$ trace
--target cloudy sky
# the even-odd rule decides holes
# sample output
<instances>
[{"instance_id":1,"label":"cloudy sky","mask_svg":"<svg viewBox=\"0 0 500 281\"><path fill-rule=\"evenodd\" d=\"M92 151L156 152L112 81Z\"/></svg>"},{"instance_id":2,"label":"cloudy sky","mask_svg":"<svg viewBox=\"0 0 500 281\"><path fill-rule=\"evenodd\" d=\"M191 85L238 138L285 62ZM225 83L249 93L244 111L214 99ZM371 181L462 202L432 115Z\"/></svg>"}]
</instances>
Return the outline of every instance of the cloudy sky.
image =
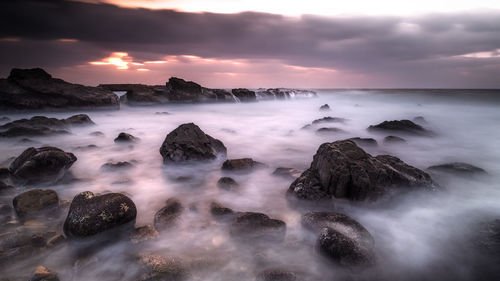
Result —
<instances>
[{"instance_id":1,"label":"cloudy sky","mask_svg":"<svg viewBox=\"0 0 500 281\"><path fill-rule=\"evenodd\" d=\"M500 88L500 0L450 1L432 0L410 1L310 0L305 1L241 0L137 0L119 1L5 0L0 2L0 77L6 77L12 67L42 67L57 77L73 82L92 85L103 83L133 83L162 84L171 76L181 77L211 87L287 87L342 88L346 87L419 88Z\"/></svg>"}]
</instances>

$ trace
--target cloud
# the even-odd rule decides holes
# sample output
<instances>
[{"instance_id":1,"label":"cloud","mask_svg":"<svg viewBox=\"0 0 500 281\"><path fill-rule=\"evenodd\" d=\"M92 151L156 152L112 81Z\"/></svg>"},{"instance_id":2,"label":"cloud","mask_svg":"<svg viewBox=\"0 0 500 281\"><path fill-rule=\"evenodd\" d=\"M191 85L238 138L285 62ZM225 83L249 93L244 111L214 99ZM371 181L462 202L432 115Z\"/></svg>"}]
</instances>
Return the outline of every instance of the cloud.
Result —
<instances>
[{"instance_id":1,"label":"cloud","mask_svg":"<svg viewBox=\"0 0 500 281\"><path fill-rule=\"evenodd\" d=\"M466 54L491 53L500 48L500 11L468 12L399 17L395 16L376 16L324 17L309 15L298 17L289 17L273 14L249 12L235 14L193 13L164 10L132 9L105 4L59 1L41 1L19 0L0 3L0 56L2 73L12 66L36 64L43 67L56 68L84 65L92 61L97 62L110 57L113 52L125 52L137 62L164 60L166 56L191 55L207 59L257 61L315 69L334 69L338 75L344 73L353 80L330 86L367 86L368 81L374 87L500 87L500 62L497 56L479 57ZM148 67L141 68L153 70L143 72L150 74L155 69ZM191 67L199 67L200 64L191 63Z\"/></svg>"}]
</instances>

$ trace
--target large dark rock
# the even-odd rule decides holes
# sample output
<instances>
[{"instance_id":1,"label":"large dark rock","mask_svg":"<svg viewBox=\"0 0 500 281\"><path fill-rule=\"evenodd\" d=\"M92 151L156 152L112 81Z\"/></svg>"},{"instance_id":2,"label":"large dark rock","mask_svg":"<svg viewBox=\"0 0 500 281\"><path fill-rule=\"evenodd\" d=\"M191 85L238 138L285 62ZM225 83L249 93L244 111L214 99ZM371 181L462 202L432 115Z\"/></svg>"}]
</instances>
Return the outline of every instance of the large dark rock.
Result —
<instances>
[{"instance_id":1,"label":"large dark rock","mask_svg":"<svg viewBox=\"0 0 500 281\"><path fill-rule=\"evenodd\" d=\"M423 188L429 190L434 190L436 186L428 174L414 167L408 165L396 157L385 155L373 157L357 146L353 141L343 140L330 143L325 143L320 146L314 157L310 167L296 180L291 185L288 192L300 199L316 200L334 197L358 201L368 199L376 199L388 193L392 190Z\"/></svg>"},{"instance_id":2,"label":"large dark rock","mask_svg":"<svg viewBox=\"0 0 500 281\"><path fill-rule=\"evenodd\" d=\"M427 168L428 170L442 172L459 175L464 176L468 176L482 174L486 174L485 170L481 168L467 163L459 162L451 162L453 163L449 163L431 166Z\"/></svg>"},{"instance_id":3,"label":"large dark rock","mask_svg":"<svg viewBox=\"0 0 500 281\"><path fill-rule=\"evenodd\" d=\"M286 233L286 226L285 222L276 219L272 219L268 216L262 213L248 212L244 212L238 214L233 220L230 227L230 233L234 238L241 239L248 239L251 241L255 240L282 241Z\"/></svg>"},{"instance_id":4,"label":"large dark rock","mask_svg":"<svg viewBox=\"0 0 500 281\"><path fill-rule=\"evenodd\" d=\"M52 183L56 182L63 177L66 170L70 168L77 159L73 154L54 147L49 147L35 148L31 147L27 149L10 164L9 171L13 180L22 183L27 184Z\"/></svg>"},{"instance_id":5,"label":"large dark rock","mask_svg":"<svg viewBox=\"0 0 500 281\"><path fill-rule=\"evenodd\" d=\"M69 128L75 126L80 126L93 125L94 123L86 114L78 114L65 119L50 118L42 116L35 116L29 119L24 119L16 120L0 126L0 137L38 136L46 136L62 134L69 134L70 132Z\"/></svg>"},{"instance_id":6,"label":"large dark rock","mask_svg":"<svg viewBox=\"0 0 500 281\"><path fill-rule=\"evenodd\" d=\"M250 171L254 169L261 168L265 167L266 165L260 162L254 160L250 158L243 158L239 159L229 159L224 162L222 166L222 170L231 171Z\"/></svg>"},{"instance_id":7,"label":"large dark rock","mask_svg":"<svg viewBox=\"0 0 500 281\"><path fill-rule=\"evenodd\" d=\"M220 155L224 157L226 156L227 150L223 143L219 140L212 137L206 134L196 125L192 123L187 123L180 126L168 134L160 148L160 152L165 163L172 162L184 162L194 160L211 160L216 158Z\"/></svg>"},{"instance_id":8,"label":"large dark rock","mask_svg":"<svg viewBox=\"0 0 500 281\"><path fill-rule=\"evenodd\" d=\"M19 218L23 220L32 218L41 217L56 212L59 208L59 198L56 192L52 190L33 189L16 196L13 200L13 206L16 213Z\"/></svg>"},{"instance_id":9,"label":"large dark rock","mask_svg":"<svg viewBox=\"0 0 500 281\"><path fill-rule=\"evenodd\" d=\"M239 89L232 89L232 94L240 100L240 101L245 102L256 101L256 93L253 91L247 89L241 88L237 88Z\"/></svg>"},{"instance_id":10,"label":"large dark rock","mask_svg":"<svg viewBox=\"0 0 500 281\"><path fill-rule=\"evenodd\" d=\"M160 231L165 230L174 225L178 220L184 209L184 208L179 200L175 198L170 198L166 201L166 205L155 214L154 219L154 227Z\"/></svg>"},{"instance_id":11,"label":"large dark rock","mask_svg":"<svg viewBox=\"0 0 500 281\"><path fill-rule=\"evenodd\" d=\"M33 110L56 109L73 109L105 107L119 108L119 101L117 96L112 92L108 90L96 87L91 87L69 83L63 80L54 78L49 74L40 68L28 69L18 69L14 68L7 79L0 79L0 108L4 110Z\"/></svg>"},{"instance_id":12,"label":"large dark rock","mask_svg":"<svg viewBox=\"0 0 500 281\"><path fill-rule=\"evenodd\" d=\"M68 237L81 238L92 236L121 226L129 226L133 229L137 213L135 203L128 197L119 193L112 193L96 196L91 191L86 191L75 196L71 203L67 217L64 224L64 232Z\"/></svg>"},{"instance_id":13,"label":"large dark rock","mask_svg":"<svg viewBox=\"0 0 500 281\"><path fill-rule=\"evenodd\" d=\"M368 130L374 131L393 132L399 132L407 134L418 135L422 135L427 136L432 135L432 132L417 124L409 120L394 120L392 121L385 121L376 125L372 125L368 127Z\"/></svg>"}]
</instances>

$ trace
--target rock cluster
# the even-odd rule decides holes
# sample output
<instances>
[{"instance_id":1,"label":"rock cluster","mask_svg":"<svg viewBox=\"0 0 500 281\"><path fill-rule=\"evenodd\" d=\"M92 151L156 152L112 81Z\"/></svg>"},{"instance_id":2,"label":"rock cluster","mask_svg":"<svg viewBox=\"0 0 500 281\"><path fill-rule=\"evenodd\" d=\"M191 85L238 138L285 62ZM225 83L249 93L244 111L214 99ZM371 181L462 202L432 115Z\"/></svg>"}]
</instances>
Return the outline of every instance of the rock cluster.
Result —
<instances>
[{"instance_id":1,"label":"rock cluster","mask_svg":"<svg viewBox=\"0 0 500 281\"><path fill-rule=\"evenodd\" d=\"M70 132L69 128L76 126L86 126L95 124L86 114L77 114L79 115L74 115L66 119L62 119L50 118L42 116L35 116L29 119L22 119L13 121L0 126L0 137L38 136L48 136L62 134L69 134Z\"/></svg>"}]
</instances>

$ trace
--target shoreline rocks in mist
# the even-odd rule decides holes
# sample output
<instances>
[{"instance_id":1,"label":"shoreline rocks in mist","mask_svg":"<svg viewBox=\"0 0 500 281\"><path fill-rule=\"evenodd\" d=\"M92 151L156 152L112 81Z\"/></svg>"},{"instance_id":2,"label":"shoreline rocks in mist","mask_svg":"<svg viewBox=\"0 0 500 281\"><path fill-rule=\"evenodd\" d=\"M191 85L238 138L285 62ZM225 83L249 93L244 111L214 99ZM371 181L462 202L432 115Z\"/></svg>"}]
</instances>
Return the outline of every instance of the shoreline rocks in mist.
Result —
<instances>
[{"instance_id":1,"label":"shoreline rocks in mist","mask_svg":"<svg viewBox=\"0 0 500 281\"><path fill-rule=\"evenodd\" d=\"M399 120L385 121L376 125L372 125L367 128L371 131L394 132L398 132L407 134L423 136L430 136L434 134L432 132L417 124L409 120Z\"/></svg>"},{"instance_id":2,"label":"shoreline rocks in mist","mask_svg":"<svg viewBox=\"0 0 500 281\"><path fill-rule=\"evenodd\" d=\"M294 179L299 178L303 171L298 170L293 168L279 167L275 169L275 171L271 175L283 177L289 179Z\"/></svg>"},{"instance_id":3,"label":"shoreline rocks in mist","mask_svg":"<svg viewBox=\"0 0 500 281\"><path fill-rule=\"evenodd\" d=\"M386 143L392 144L401 143L406 143L406 140L403 138L396 136L389 135L391 136L385 136L384 141Z\"/></svg>"},{"instance_id":4,"label":"shoreline rocks in mist","mask_svg":"<svg viewBox=\"0 0 500 281\"><path fill-rule=\"evenodd\" d=\"M78 114L65 119L50 118L43 116L35 116L29 119L21 119L10 122L0 126L0 137L37 136L49 136L63 134L69 134L70 132L69 127L86 126L96 124L85 114Z\"/></svg>"},{"instance_id":5,"label":"shoreline rocks in mist","mask_svg":"<svg viewBox=\"0 0 500 281\"><path fill-rule=\"evenodd\" d=\"M221 168L221 169L225 171L244 172L249 172L256 169L260 168L264 168L267 166L261 162L255 161L251 158L241 158L239 159L229 159L224 162Z\"/></svg>"},{"instance_id":6,"label":"shoreline rocks in mist","mask_svg":"<svg viewBox=\"0 0 500 281\"><path fill-rule=\"evenodd\" d=\"M253 212L239 212L233 219L230 226L230 234L233 238L240 239L247 239L251 241L259 240L268 241L281 241L284 239L286 232L286 225L284 221L276 219L272 219L268 216L266 214Z\"/></svg>"},{"instance_id":7,"label":"shoreline rocks in mist","mask_svg":"<svg viewBox=\"0 0 500 281\"><path fill-rule=\"evenodd\" d=\"M309 98L317 96L316 92L309 90L300 89L278 88L271 88L267 89L258 89L254 92L258 100L280 100L296 98Z\"/></svg>"},{"instance_id":8,"label":"shoreline rocks in mist","mask_svg":"<svg viewBox=\"0 0 500 281\"><path fill-rule=\"evenodd\" d=\"M63 177L65 173L73 164L77 159L75 155L73 154L54 147L43 147L39 148L29 147L10 164L9 170L11 178L16 182L29 185L45 183L55 183Z\"/></svg>"},{"instance_id":9,"label":"shoreline rocks in mist","mask_svg":"<svg viewBox=\"0 0 500 281\"><path fill-rule=\"evenodd\" d=\"M317 200L331 198L344 198L354 201L373 200L387 194L392 190L401 188L412 189L418 188L433 190L438 188L427 173L409 165L397 158L389 155L381 155L374 157L367 153L350 140L344 140L322 144L314 156L310 167L297 179L289 187L288 193L300 199Z\"/></svg>"},{"instance_id":10,"label":"shoreline rocks in mist","mask_svg":"<svg viewBox=\"0 0 500 281\"><path fill-rule=\"evenodd\" d=\"M0 79L0 108L4 110L28 110L83 109L108 108L119 109L119 103L118 97L112 92L103 88L86 86L70 83L60 79L54 78L42 69L38 68L28 69L20 69L14 68L7 79Z\"/></svg>"},{"instance_id":11,"label":"shoreline rocks in mist","mask_svg":"<svg viewBox=\"0 0 500 281\"><path fill-rule=\"evenodd\" d=\"M94 195L91 191L86 191L75 196L71 203L68 214L64 223L64 232L68 237L77 238L83 238L91 236L122 226L129 226L133 230L137 212L134 202L128 197L120 193L111 193L100 195Z\"/></svg>"},{"instance_id":12,"label":"shoreline rocks in mist","mask_svg":"<svg viewBox=\"0 0 500 281\"><path fill-rule=\"evenodd\" d=\"M372 138L367 138L356 137L348 139L354 142L359 146L373 147L378 145L377 141L376 140Z\"/></svg>"},{"instance_id":13,"label":"shoreline rocks in mist","mask_svg":"<svg viewBox=\"0 0 500 281\"><path fill-rule=\"evenodd\" d=\"M134 143L139 142L140 139L130 134L123 132L121 132L114 140L115 143Z\"/></svg>"},{"instance_id":14,"label":"shoreline rocks in mist","mask_svg":"<svg viewBox=\"0 0 500 281\"><path fill-rule=\"evenodd\" d=\"M175 224L184 210L184 206L181 203L177 198L170 198L166 201L166 205L161 209L154 215L154 227L160 232L167 229Z\"/></svg>"},{"instance_id":15,"label":"shoreline rocks in mist","mask_svg":"<svg viewBox=\"0 0 500 281\"><path fill-rule=\"evenodd\" d=\"M233 178L229 177L221 177L217 182L217 186L222 189L232 191L230 190L234 190L238 189L239 185Z\"/></svg>"},{"instance_id":16,"label":"shoreline rocks in mist","mask_svg":"<svg viewBox=\"0 0 500 281\"><path fill-rule=\"evenodd\" d=\"M167 135L160 148L160 154L162 155L164 163L175 162L181 162L205 160L213 160L220 156L225 158L227 153L227 149L221 141L212 137L209 135L204 133L198 126L193 123L187 123L179 126Z\"/></svg>"}]
</instances>

